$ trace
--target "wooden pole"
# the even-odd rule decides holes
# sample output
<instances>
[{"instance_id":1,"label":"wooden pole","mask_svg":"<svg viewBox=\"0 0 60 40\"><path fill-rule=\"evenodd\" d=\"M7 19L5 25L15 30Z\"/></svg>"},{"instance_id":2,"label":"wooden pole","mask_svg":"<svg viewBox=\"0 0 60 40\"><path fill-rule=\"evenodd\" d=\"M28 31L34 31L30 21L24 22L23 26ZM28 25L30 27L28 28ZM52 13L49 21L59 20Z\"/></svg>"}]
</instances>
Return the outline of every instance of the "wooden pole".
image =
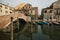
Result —
<instances>
[{"instance_id":1,"label":"wooden pole","mask_svg":"<svg viewBox=\"0 0 60 40\"><path fill-rule=\"evenodd\" d=\"M17 16L17 22L18 32L19 30L19 20Z\"/></svg>"},{"instance_id":2,"label":"wooden pole","mask_svg":"<svg viewBox=\"0 0 60 40\"><path fill-rule=\"evenodd\" d=\"M32 40L32 14L31 17L31 31L30 29L31 33L31 40Z\"/></svg>"},{"instance_id":3,"label":"wooden pole","mask_svg":"<svg viewBox=\"0 0 60 40\"><path fill-rule=\"evenodd\" d=\"M17 16L17 21L18 33L18 40L19 40L19 20Z\"/></svg>"},{"instance_id":4,"label":"wooden pole","mask_svg":"<svg viewBox=\"0 0 60 40\"><path fill-rule=\"evenodd\" d=\"M13 40L13 17L11 17L11 40Z\"/></svg>"}]
</instances>

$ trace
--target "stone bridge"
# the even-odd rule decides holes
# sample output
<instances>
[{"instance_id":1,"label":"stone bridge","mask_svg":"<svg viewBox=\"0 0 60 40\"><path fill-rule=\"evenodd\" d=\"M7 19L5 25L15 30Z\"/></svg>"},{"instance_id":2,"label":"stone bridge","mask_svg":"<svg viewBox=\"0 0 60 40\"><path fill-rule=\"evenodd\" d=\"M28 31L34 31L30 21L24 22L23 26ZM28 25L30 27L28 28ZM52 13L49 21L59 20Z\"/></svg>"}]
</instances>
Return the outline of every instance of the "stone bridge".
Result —
<instances>
[{"instance_id":1,"label":"stone bridge","mask_svg":"<svg viewBox=\"0 0 60 40\"><path fill-rule=\"evenodd\" d=\"M24 19L27 23L28 21L28 17L26 16L22 13L13 13L15 14L3 15L5 16L0 16L0 29L3 29L7 27L11 22L11 17L13 17L13 21L17 20L17 17L20 18Z\"/></svg>"}]
</instances>

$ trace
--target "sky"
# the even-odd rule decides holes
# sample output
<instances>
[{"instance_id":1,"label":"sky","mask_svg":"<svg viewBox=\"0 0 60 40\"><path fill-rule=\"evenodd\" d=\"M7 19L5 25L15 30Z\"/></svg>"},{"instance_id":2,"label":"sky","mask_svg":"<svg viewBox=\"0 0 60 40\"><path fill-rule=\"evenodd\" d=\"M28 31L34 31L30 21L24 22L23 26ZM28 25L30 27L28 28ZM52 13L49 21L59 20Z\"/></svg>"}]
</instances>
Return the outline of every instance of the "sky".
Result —
<instances>
[{"instance_id":1,"label":"sky","mask_svg":"<svg viewBox=\"0 0 60 40\"><path fill-rule=\"evenodd\" d=\"M52 3L56 1L57 0L0 0L0 3L7 4L10 6L15 7L17 7L15 6L21 3L28 3L32 4L32 6L38 7L38 14L40 15L41 14L41 10L44 8L49 7Z\"/></svg>"}]
</instances>

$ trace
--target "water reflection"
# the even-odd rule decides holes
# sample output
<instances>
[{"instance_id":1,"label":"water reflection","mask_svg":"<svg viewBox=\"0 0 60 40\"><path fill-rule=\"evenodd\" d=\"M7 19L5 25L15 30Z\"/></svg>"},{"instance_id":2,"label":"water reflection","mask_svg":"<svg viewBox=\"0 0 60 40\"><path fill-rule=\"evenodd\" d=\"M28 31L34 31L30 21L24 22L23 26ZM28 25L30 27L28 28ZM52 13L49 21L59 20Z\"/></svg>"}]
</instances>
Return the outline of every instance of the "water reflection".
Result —
<instances>
[{"instance_id":1,"label":"water reflection","mask_svg":"<svg viewBox=\"0 0 60 40\"><path fill-rule=\"evenodd\" d=\"M23 25L23 24L20 24L20 26L21 28L20 29L22 30L19 33L17 33L17 35L14 35L14 40L60 40L60 25L54 25L52 24L52 25L37 25L37 24L33 24L31 29L31 24L27 23ZM7 35L7 34L6 35L4 33L0 33L0 39L2 39L3 40L4 39L5 40L6 39L6 40L9 40L10 39L10 35ZM32 34L31 33L32 33ZM4 35L3 35L4 34ZM6 38L7 38L7 39Z\"/></svg>"},{"instance_id":2,"label":"water reflection","mask_svg":"<svg viewBox=\"0 0 60 40\"><path fill-rule=\"evenodd\" d=\"M60 40L60 29L59 25L54 25L52 24L51 26L47 25L43 25L42 28L43 33L49 36L51 40Z\"/></svg>"},{"instance_id":3,"label":"water reflection","mask_svg":"<svg viewBox=\"0 0 60 40\"><path fill-rule=\"evenodd\" d=\"M21 35L19 35L19 40L46 40L50 40L49 36L44 34L43 33L41 27L41 26L36 24L32 26L32 30L30 27L31 27L31 24L25 24L25 28L22 30ZM32 31L32 36L31 34ZM16 39L17 40L18 40L18 38ZM33 39L31 39L31 38L32 38Z\"/></svg>"},{"instance_id":4,"label":"water reflection","mask_svg":"<svg viewBox=\"0 0 60 40\"><path fill-rule=\"evenodd\" d=\"M36 34L38 32L38 28L37 25L33 25L31 30L31 24L28 23L27 25L26 23L23 29L19 34L19 40L31 40L32 35L31 36L31 32L33 34ZM17 40L17 39L16 38L16 40Z\"/></svg>"}]
</instances>

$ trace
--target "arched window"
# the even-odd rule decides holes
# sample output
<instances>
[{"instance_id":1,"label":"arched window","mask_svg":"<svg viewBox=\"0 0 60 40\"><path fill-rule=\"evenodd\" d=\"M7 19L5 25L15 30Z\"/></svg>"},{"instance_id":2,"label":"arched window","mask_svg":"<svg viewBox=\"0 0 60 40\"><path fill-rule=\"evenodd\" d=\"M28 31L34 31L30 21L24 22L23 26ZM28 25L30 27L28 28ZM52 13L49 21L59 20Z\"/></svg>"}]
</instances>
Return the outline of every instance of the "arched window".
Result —
<instances>
[{"instance_id":1,"label":"arched window","mask_svg":"<svg viewBox=\"0 0 60 40\"><path fill-rule=\"evenodd\" d=\"M50 10L49 13L52 13L52 10Z\"/></svg>"},{"instance_id":2,"label":"arched window","mask_svg":"<svg viewBox=\"0 0 60 40\"><path fill-rule=\"evenodd\" d=\"M7 9L7 7L4 8Z\"/></svg>"},{"instance_id":3,"label":"arched window","mask_svg":"<svg viewBox=\"0 0 60 40\"><path fill-rule=\"evenodd\" d=\"M11 11L10 13L12 13Z\"/></svg>"},{"instance_id":4,"label":"arched window","mask_svg":"<svg viewBox=\"0 0 60 40\"><path fill-rule=\"evenodd\" d=\"M45 10L44 13L47 13L47 10Z\"/></svg>"},{"instance_id":5,"label":"arched window","mask_svg":"<svg viewBox=\"0 0 60 40\"><path fill-rule=\"evenodd\" d=\"M55 19L56 19L56 16L52 17Z\"/></svg>"}]
</instances>

